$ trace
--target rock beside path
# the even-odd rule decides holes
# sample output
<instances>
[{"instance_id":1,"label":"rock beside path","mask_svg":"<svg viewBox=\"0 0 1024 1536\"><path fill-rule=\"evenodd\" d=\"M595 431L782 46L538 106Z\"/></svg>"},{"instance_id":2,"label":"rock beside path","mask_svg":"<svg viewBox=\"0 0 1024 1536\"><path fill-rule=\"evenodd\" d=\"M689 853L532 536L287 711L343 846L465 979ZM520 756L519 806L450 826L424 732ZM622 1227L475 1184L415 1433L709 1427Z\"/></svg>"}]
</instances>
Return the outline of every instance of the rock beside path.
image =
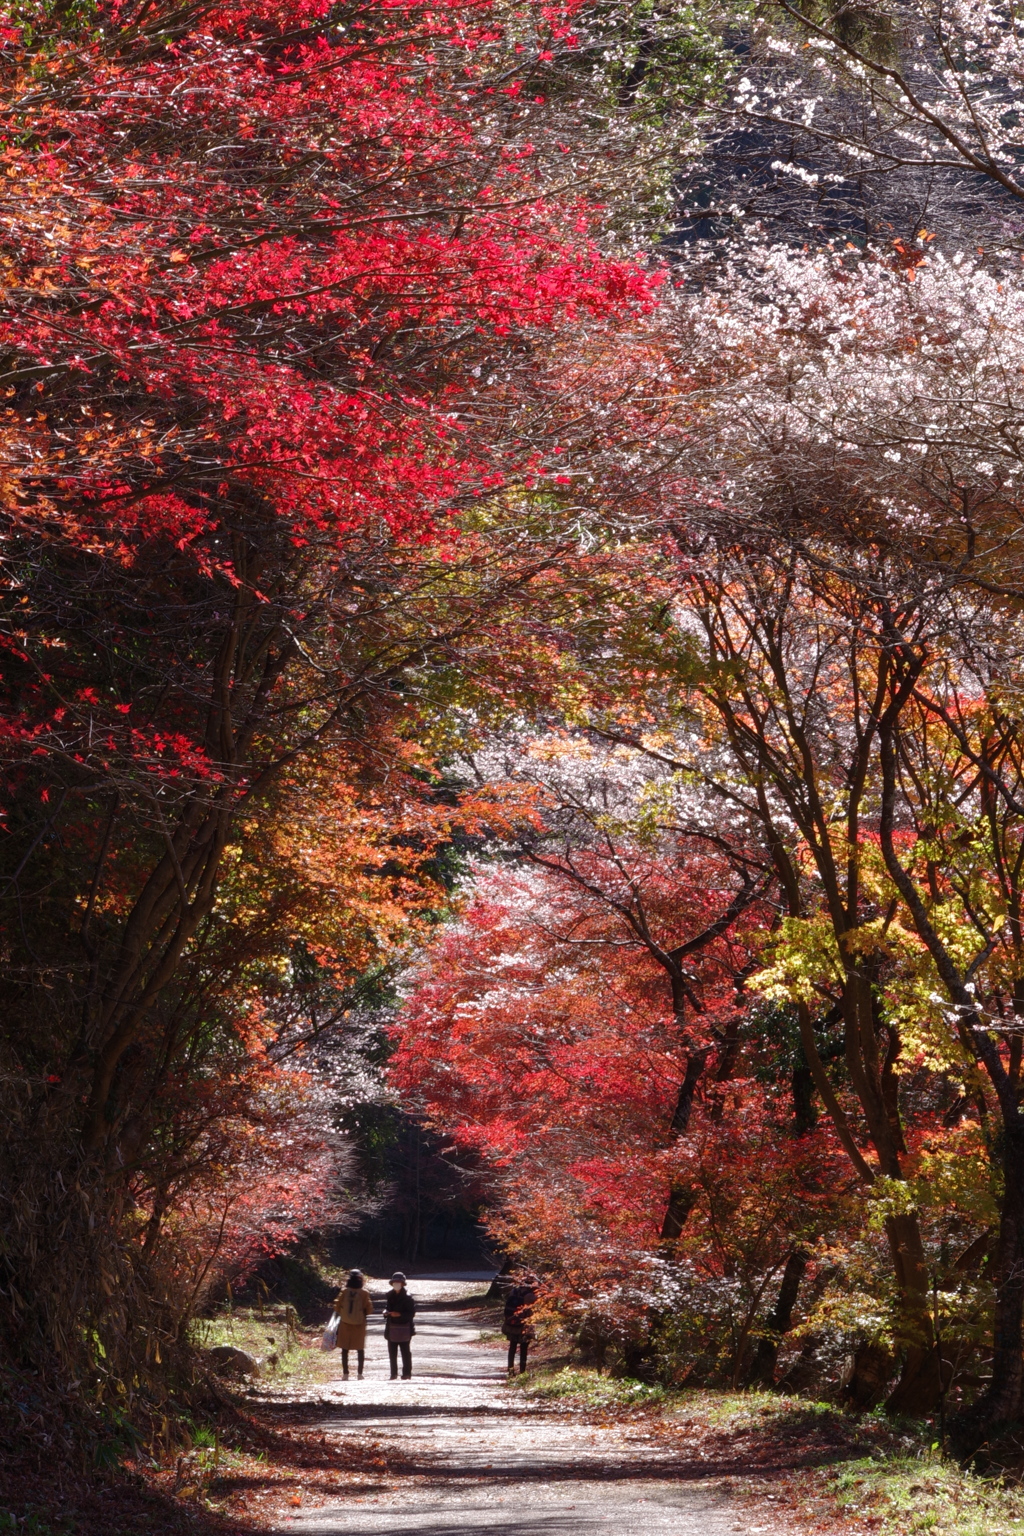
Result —
<instances>
[{"instance_id":1,"label":"rock beside path","mask_svg":"<svg viewBox=\"0 0 1024 1536\"><path fill-rule=\"evenodd\" d=\"M230 1345L218 1345L204 1352L211 1367L217 1374L227 1376L259 1376L261 1370L260 1361L255 1357L240 1349Z\"/></svg>"}]
</instances>

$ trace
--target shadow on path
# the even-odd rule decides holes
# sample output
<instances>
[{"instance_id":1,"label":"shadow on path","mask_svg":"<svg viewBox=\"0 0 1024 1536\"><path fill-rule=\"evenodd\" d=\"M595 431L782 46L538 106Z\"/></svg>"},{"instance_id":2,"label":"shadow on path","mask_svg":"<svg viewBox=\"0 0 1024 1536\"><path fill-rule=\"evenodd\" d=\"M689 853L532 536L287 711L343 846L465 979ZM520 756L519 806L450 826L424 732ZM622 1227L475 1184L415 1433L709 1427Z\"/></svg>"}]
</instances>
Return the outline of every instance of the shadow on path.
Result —
<instances>
[{"instance_id":1,"label":"shadow on path","mask_svg":"<svg viewBox=\"0 0 1024 1536\"><path fill-rule=\"evenodd\" d=\"M754 1474L769 1481L800 1468L841 1460L845 1449L832 1435L817 1435L707 1434L692 1446L659 1434L653 1420L611 1424L519 1397L506 1389L504 1344L480 1340L480 1326L495 1329L498 1315L480 1309L480 1296L432 1298L427 1282L410 1285L421 1305L413 1347L414 1375L410 1382L389 1382L380 1367L377 1338L368 1339L368 1373L365 1381L332 1382L319 1397L310 1393L265 1405L268 1419L321 1433L344 1460L346 1452L372 1440L386 1459L389 1488L367 1486L355 1496L287 1517L281 1529L316 1536L583 1536L613 1529L624 1536L725 1536L725 1532L782 1532L769 1505L760 1525L747 1508L739 1509L711 1482Z\"/></svg>"}]
</instances>

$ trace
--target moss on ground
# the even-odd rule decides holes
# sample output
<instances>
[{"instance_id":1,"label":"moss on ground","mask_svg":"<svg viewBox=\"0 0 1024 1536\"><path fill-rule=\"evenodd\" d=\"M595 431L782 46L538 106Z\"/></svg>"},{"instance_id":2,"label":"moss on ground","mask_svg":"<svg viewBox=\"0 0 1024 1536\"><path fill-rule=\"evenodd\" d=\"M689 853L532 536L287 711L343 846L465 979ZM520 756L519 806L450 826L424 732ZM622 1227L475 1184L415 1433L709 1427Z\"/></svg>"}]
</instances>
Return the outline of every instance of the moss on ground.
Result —
<instances>
[{"instance_id":1,"label":"moss on ground","mask_svg":"<svg viewBox=\"0 0 1024 1536\"><path fill-rule=\"evenodd\" d=\"M514 1379L515 1386L531 1399L545 1401L571 1400L584 1406L596 1408L625 1407L641 1404L651 1405L663 1403L667 1395L664 1388L632 1379L606 1376L592 1370L571 1367L548 1372L542 1369Z\"/></svg>"},{"instance_id":2,"label":"moss on ground","mask_svg":"<svg viewBox=\"0 0 1024 1536\"><path fill-rule=\"evenodd\" d=\"M830 1490L843 1517L852 1524L869 1525L884 1536L913 1536L922 1533L935 1536L1014 1536L1024 1532L1024 1490L1019 1486L1006 1486L1001 1480L973 1474L953 1462L937 1460L937 1453L923 1450L918 1454L853 1461L835 1472Z\"/></svg>"}]
</instances>

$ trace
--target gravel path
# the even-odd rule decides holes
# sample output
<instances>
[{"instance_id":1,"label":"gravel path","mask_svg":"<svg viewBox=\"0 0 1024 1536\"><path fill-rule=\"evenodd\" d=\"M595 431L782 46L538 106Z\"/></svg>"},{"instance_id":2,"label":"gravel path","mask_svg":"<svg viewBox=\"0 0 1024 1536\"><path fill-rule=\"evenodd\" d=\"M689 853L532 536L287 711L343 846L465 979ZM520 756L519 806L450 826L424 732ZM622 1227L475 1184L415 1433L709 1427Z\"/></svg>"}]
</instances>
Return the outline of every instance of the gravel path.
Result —
<instances>
[{"instance_id":1,"label":"gravel path","mask_svg":"<svg viewBox=\"0 0 1024 1536\"><path fill-rule=\"evenodd\" d=\"M466 1298L481 1286L449 1281L412 1281L409 1287L419 1304L411 1381L390 1382L380 1315L371 1319L366 1380L342 1382L340 1354L335 1356L338 1377L308 1403L308 1424L342 1446L354 1438L375 1441L384 1448L393 1474L386 1489L300 1512L284 1523L290 1536L492 1536L696 1536L774 1536L774 1523L755 1524L749 1511L731 1508L713 1491L674 1480L658 1442L634 1430L583 1422L530 1403L506 1388L503 1341L481 1342L478 1313L467 1312Z\"/></svg>"}]
</instances>

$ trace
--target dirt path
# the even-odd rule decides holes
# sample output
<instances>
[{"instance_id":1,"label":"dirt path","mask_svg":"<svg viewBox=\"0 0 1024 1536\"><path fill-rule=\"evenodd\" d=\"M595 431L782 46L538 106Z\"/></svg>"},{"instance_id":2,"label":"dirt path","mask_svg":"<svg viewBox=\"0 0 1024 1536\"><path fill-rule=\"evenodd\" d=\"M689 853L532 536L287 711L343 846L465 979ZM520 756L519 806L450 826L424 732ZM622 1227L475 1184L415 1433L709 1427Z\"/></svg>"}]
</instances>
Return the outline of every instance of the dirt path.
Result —
<instances>
[{"instance_id":1,"label":"dirt path","mask_svg":"<svg viewBox=\"0 0 1024 1536\"><path fill-rule=\"evenodd\" d=\"M308 1508L284 1519L281 1536L383 1536L384 1532L410 1536L590 1536L614 1532L633 1536L736 1536L736 1532L773 1536L774 1522L756 1523L748 1510L729 1506L718 1493L668 1475L675 1458L643 1431L583 1422L531 1403L505 1387L505 1357L501 1341L481 1343L480 1315L466 1312L466 1297L479 1286L417 1280L409 1286L419 1303L411 1382L390 1382L380 1316L371 1320L366 1380L342 1382L340 1355L335 1355L337 1379L318 1387L316 1397L295 1392L292 1421L321 1433L341 1451L373 1440L385 1450L391 1474L386 1487Z\"/></svg>"}]
</instances>

